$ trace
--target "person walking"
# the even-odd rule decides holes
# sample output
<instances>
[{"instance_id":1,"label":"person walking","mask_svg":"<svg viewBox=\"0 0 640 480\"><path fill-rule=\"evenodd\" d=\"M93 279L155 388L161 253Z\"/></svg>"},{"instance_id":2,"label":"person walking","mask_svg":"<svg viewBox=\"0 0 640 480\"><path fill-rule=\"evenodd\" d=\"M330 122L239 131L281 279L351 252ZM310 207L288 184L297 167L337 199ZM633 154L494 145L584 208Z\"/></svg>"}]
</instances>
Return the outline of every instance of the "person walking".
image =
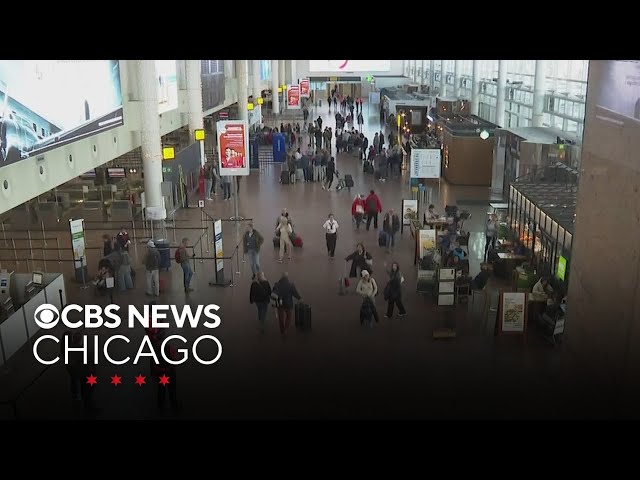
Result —
<instances>
[{"instance_id":1,"label":"person walking","mask_svg":"<svg viewBox=\"0 0 640 480\"><path fill-rule=\"evenodd\" d=\"M184 291L188 293L194 290L190 286L190 282L193 276L193 272L187 250L188 243L189 239L185 237L181 241L181 243L175 254L175 260L181 267L183 271L183 281Z\"/></svg>"},{"instance_id":2,"label":"person walking","mask_svg":"<svg viewBox=\"0 0 640 480\"><path fill-rule=\"evenodd\" d=\"M369 195L365 201L367 216L366 228L368 232L373 219L374 229L378 229L378 214L382 212L382 205L380 200L378 196L376 195L374 190L371 190Z\"/></svg>"},{"instance_id":3,"label":"person walking","mask_svg":"<svg viewBox=\"0 0 640 480\"><path fill-rule=\"evenodd\" d=\"M379 318L375 304L375 298L378 292L378 287L375 280L366 269L361 272L362 276L356 288L356 293L363 297L363 302L360 311L360 318L361 324L367 324L371 327L374 321L378 324Z\"/></svg>"},{"instance_id":4,"label":"person walking","mask_svg":"<svg viewBox=\"0 0 640 480\"><path fill-rule=\"evenodd\" d=\"M313 163L313 169L312 182L322 182L322 163L324 156L322 149L318 149L314 158Z\"/></svg>"},{"instance_id":5,"label":"person walking","mask_svg":"<svg viewBox=\"0 0 640 480\"><path fill-rule=\"evenodd\" d=\"M323 121L321 117L322 116L319 116L316 121L320 131L322 131L322 127Z\"/></svg>"},{"instance_id":6,"label":"person walking","mask_svg":"<svg viewBox=\"0 0 640 480\"><path fill-rule=\"evenodd\" d=\"M488 253L490 249L495 250L497 236L498 234L498 218L496 214L491 214L490 218L486 221L485 228L485 232L486 240L484 260L487 261Z\"/></svg>"},{"instance_id":7,"label":"person walking","mask_svg":"<svg viewBox=\"0 0 640 480\"><path fill-rule=\"evenodd\" d=\"M264 240L263 236L258 231L254 229L252 222L248 222L247 225L246 230L243 236L243 253L248 256L249 261L252 274L252 279L253 281L260 270L260 263L259 252Z\"/></svg>"},{"instance_id":8,"label":"person walking","mask_svg":"<svg viewBox=\"0 0 640 480\"><path fill-rule=\"evenodd\" d=\"M132 276L131 260L128 251L122 249L121 254L121 261L120 266L118 270L118 283L120 291L130 290L134 288Z\"/></svg>"},{"instance_id":9,"label":"person walking","mask_svg":"<svg viewBox=\"0 0 640 480\"><path fill-rule=\"evenodd\" d=\"M265 328L265 323L271 296L272 289L265 276L264 272L260 271L255 274L252 279L253 280L250 289L250 303L256 305L258 314L258 319L260 327L260 332L264 334Z\"/></svg>"},{"instance_id":10,"label":"person walking","mask_svg":"<svg viewBox=\"0 0 640 480\"><path fill-rule=\"evenodd\" d=\"M291 323L292 311L294 305L292 300L295 298L299 301L301 301L301 297L294 284L289 280L288 273L285 271L279 281L274 285L273 290L277 297L276 304L280 331L283 336L286 335Z\"/></svg>"},{"instance_id":11,"label":"person walking","mask_svg":"<svg viewBox=\"0 0 640 480\"><path fill-rule=\"evenodd\" d=\"M144 258L144 263L146 271L146 295L151 296L159 296L159 277L160 255L155 246L154 240L150 240L147 244L147 251Z\"/></svg>"},{"instance_id":12,"label":"person walking","mask_svg":"<svg viewBox=\"0 0 640 480\"><path fill-rule=\"evenodd\" d=\"M399 217L392 208L385 214L383 221L383 231L387 234L386 242L387 250L390 254L395 245L395 235L400 229L400 221Z\"/></svg>"},{"instance_id":13,"label":"person walking","mask_svg":"<svg viewBox=\"0 0 640 480\"><path fill-rule=\"evenodd\" d=\"M334 258L337 239L337 231L339 227L338 222L334 219L334 215L330 213L327 221L323 224L326 234L326 244L329 257L332 261Z\"/></svg>"},{"instance_id":14,"label":"person walking","mask_svg":"<svg viewBox=\"0 0 640 480\"><path fill-rule=\"evenodd\" d=\"M391 268L388 272L389 280L384 290L384 298L387 302L387 310L385 318L390 319L393 315L394 305L398 307L400 317L406 316L406 311L402 301L402 284L405 280L400 271L399 264L394 261L391 266Z\"/></svg>"},{"instance_id":15,"label":"person walking","mask_svg":"<svg viewBox=\"0 0 640 480\"><path fill-rule=\"evenodd\" d=\"M222 176L222 184L223 188L224 200L229 200L231 197L231 176L227 175L223 175L225 176Z\"/></svg>"},{"instance_id":16,"label":"person walking","mask_svg":"<svg viewBox=\"0 0 640 480\"><path fill-rule=\"evenodd\" d=\"M290 236L293 232L293 229L286 216L281 216L278 225L276 229L276 235L279 236L280 242L279 259L279 263L283 263L285 251L288 253L288 259L291 260L293 246L291 240Z\"/></svg>"},{"instance_id":17,"label":"person walking","mask_svg":"<svg viewBox=\"0 0 640 480\"><path fill-rule=\"evenodd\" d=\"M320 166L321 167L320 174L320 180L323 184L324 185L325 180L326 182L326 177L327 167L329 160L330 156L330 152L326 149L325 148L322 152L322 156Z\"/></svg>"},{"instance_id":18,"label":"person walking","mask_svg":"<svg viewBox=\"0 0 640 480\"><path fill-rule=\"evenodd\" d=\"M314 133L315 137L315 148L317 149L321 149L323 144L323 133L320 126L315 131Z\"/></svg>"},{"instance_id":19,"label":"person walking","mask_svg":"<svg viewBox=\"0 0 640 480\"><path fill-rule=\"evenodd\" d=\"M357 116L357 122L360 130L362 130L362 127L364 123L364 118L361 112Z\"/></svg>"},{"instance_id":20,"label":"person walking","mask_svg":"<svg viewBox=\"0 0 640 480\"><path fill-rule=\"evenodd\" d=\"M374 136L373 142L373 146L376 154L380 152L380 141L379 134L377 131Z\"/></svg>"},{"instance_id":21,"label":"person walking","mask_svg":"<svg viewBox=\"0 0 640 480\"><path fill-rule=\"evenodd\" d=\"M384 134L381 130L380 132L379 139L379 151L382 151L384 147L385 139Z\"/></svg>"},{"instance_id":22,"label":"person walking","mask_svg":"<svg viewBox=\"0 0 640 480\"><path fill-rule=\"evenodd\" d=\"M111 237L107 234L103 234L102 239L103 237L103 257L107 257L109 255L113 252L113 243L114 243Z\"/></svg>"},{"instance_id":23,"label":"person walking","mask_svg":"<svg viewBox=\"0 0 640 480\"><path fill-rule=\"evenodd\" d=\"M323 190L330 190L332 184L334 179L334 175L336 172L335 160L334 157L331 157L327 165L326 174L326 185L323 185Z\"/></svg>"},{"instance_id":24,"label":"person walking","mask_svg":"<svg viewBox=\"0 0 640 480\"><path fill-rule=\"evenodd\" d=\"M351 212L354 219L356 223L356 229L359 230L361 222L362 223L365 211L365 200L363 194L357 194L352 205Z\"/></svg>"},{"instance_id":25,"label":"person walking","mask_svg":"<svg viewBox=\"0 0 640 480\"><path fill-rule=\"evenodd\" d=\"M211 195L212 188L213 184L213 169L211 163L207 163L204 168L204 179L205 181L204 196L206 200L212 200Z\"/></svg>"},{"instance_id":26,"label":"person walking","mask_svg":"<svg viewBox=\"0 0 640 480\"><path fill-rule=\"evenodd\" d=\"M126 230L125 226L121 226L121 228L117 235L115 240L115 244L119 246L123 251L128 251L131 241L128 233Z\"/></svg>"},{"instance_id":27,"label":"person walking","mask_svg":"<svg viewBox=\"0 0 640 480\"><path fill-rule=\"evenodd\" d=\"M364 246L362 243L358 243L355 251L345 258L346 262L352 261L349 274L349 278L359 278L362 271L367 270L370 274L372 270L373 259L370 253L366 251Z\"/></svg>"}]
</instances>

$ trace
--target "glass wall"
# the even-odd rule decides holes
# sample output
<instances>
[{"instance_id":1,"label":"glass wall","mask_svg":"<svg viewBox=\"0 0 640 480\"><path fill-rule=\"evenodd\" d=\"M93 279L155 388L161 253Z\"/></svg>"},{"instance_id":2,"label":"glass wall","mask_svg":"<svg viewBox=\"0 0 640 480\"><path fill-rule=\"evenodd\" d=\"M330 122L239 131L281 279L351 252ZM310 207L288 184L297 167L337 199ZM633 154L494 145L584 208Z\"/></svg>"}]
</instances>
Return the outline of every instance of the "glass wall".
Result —
<instances>
[{"instance_id":1,"label":"glass wall","mask_svg":"<svg viewBox=\"0 0 640 480\"><path fill-rule=\"evenodd\" d=\"M545 93L543 125L564 131L581 139L583 131L588 65L589 60L548 60L544 87ZM507 87L505 95L505 127L524 127L532 125L534 83L536 60L508 60L507 65ZM480 80L479 116L491 122L496 122L498 60L477 60ZM448 93L453 93L455 60L434 60L433 87L439 88L441 83L441 75L445 75ZM459 97L468 99L471 97L473 60L461 60L458 65ZM405 61L405 73L422 84L431 85L430 60L424 60L424 68L421 60L417 60L413 74L409 75L409 65L413 65L413 61Z\"/></svg>"}]
</instances>

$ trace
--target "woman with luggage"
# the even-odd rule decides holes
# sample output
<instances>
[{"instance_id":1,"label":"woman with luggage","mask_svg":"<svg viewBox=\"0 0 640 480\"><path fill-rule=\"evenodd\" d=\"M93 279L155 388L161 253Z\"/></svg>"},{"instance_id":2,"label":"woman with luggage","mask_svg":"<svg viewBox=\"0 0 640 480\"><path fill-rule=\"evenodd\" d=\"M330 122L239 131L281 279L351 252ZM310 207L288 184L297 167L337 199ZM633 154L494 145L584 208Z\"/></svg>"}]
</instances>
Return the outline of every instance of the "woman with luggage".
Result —
<instances>
[{"instance_id":1,"label":"woman with luggage","mask_svg":"<svg viewBox=\"0 0 640 480\"><path fill-rule=\"evenodd\" d=\"M356 292L363 297L363 302L360 311L360 320L361 324L367 324L371 327L374 321L378 323L379 319L376 307L375 306L375 297L378 292L378 287L376 282L367 270L362 270L362 276L356 288Z\"/></svg>"},{"instance_id":2,"label":"woman with luggage","mask_svg":"<svg viewBox=\"0 0 640 480\"><path fill-rule=\"evenodd\" d=\"M347 262L352 261L349 276L349 278L359 278L362 271L367 270L370 274L372 271L372 267L373 259L370 253L366 251L365 247L362 243L358 243L355 251L344 259Z\"/></svg>"},{"instance_id":3,"label":"woman with luggage","mask_svg":"<svg viewBox=\"0 0 640 480\"><path fill-rule=\"evenodd\" d=\"M272 298L274 298L275 306L277 310L280 331L283 336L285 335L291 323L292 312L294 305L293 298L295 298L299 301L301 301L301 297L293 283L289 280L287 272L284 272L279 281L274 284Z\"/></svg>"},{"instance_id":4,"label":"woman with luggage","mask_svg":"<svg viewBox=\"0 0 640 480\"><path fill-rule=\"evenodd\" d=\"M391 268L388 272L389 280L384 290L384 298L388 306L385 318L389 319L393 317L394 304L398 307L400 317L406 316L406 311L402 301L402 283L404 282L404 278L399 268L399 264L395 261L391 263Z\"/></svg>"},{"instance_id":5,"label":"woman with luggage","mask_svg":"<svg viewBox=\"0 0 640 480\"><path fill-rule=\"evenodd\" d=\"M291 260L293 245L290 236L293 232L293 229L291 224L287 217L281 216L279 220L278 225L276 229L276 235L279 236L280 242L279 259L279 263L283 263L285 251L288 253L288 259Z\"/></svg>"}]
</instances>

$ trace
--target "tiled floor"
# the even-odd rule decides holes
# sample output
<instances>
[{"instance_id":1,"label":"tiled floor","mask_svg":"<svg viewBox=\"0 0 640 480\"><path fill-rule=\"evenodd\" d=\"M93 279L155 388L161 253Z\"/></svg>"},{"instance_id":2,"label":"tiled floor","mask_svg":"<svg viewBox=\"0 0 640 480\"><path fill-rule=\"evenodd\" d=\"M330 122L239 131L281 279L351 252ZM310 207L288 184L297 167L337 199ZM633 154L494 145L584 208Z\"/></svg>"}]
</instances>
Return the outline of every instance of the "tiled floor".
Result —
<instances>
[{"instance_id":1,"label":"tiled floor","mask_svg":"<svg viewBox=\"0 0 640 480\"><path fill-rule=\"evenodd\" d=\"M248 301L250 275L248 263L239 263L240 276L235 274L236 262L226 262L225 271L234 275L235 287L211 287L214 261L197 261L192 293L186 298L181 286L181 270L176 266L163 275L168 281L168 292L159 298L159 303L215 303L221 306L222 325L216 333L225 351L217 365L205 367L190 362L178 368L180 395L184 408L180 415L190 418L384 417L391 418L562 416L592 414L584 403L577 405L567 400L579 391L566 387L575 370L562 348L552 349L541 345L534 332L527 344L516 338L493 338L491 326L482 315L482 301L475 304L471 314L464 305L453 309L437 308L432 298L414 293L416 277L410 233L400 236L394 254L387 254L376 245L377 232L356 231L351 222L350 207L354 194L375 189L385 207L400 210L402 198L410 198L407 176L382 183L363 173L357 158L342 154L337 159L339 171L353 175L356 184L352 192L325 192L318 183L281 186L278 182L280 165L264 166L240 182L239 213L252 221L266 239L261 254L261 264L271 284L286 270L313 311L313 333L299 334L292 330L285 339L281 338L271 311L266 334L259 334L255 308ZM382 321L371 329L361 327L358 320L359 300L354 293L338 297L338 279L344 273L344 258L362 240L374 256L374 275L384 286L384 264L398 259L405 276L404 299L409 316ZM132 384L133 375L150 371L145 359L141 364L116 367L101 365L96 373L106 380L94 390L101 418L144 418L157 416L151 386L140 388ZM70 417L78 413L71 409L64 366L56 365L45 371L22 395L17 407L19 417ZM455 187L444 183L432 185L434 202L440 211L444 205L467 200L473 217L464 227L472 232L470 244L472 274L477 273L484 243L482 227L489 203L489 188ZM291 214L297 231L304 239L304 247L295 251L292 260L279 265L270 241L278 213L285 206ZM39 373L28 347L0 378L0 389L6 393L20 391ZM327 259L322 225L328 213L333 212L340 225L336 261ZM197 238L202 216L197 208L179 212L179 226L194 229L175 232L175 238ZM208 214L217 218L230 218L234 205L218 196L205 207ZM146 301L142 277L135 291L115 295L116 303L142 306ZM83 290L69 281L69 300L78 303L107 302L105 298L94 299L91 289ZM230 222L224 222L224 255L230 255L236 242L236 231ZM457 327L457 339L432 340L432 331L444 325ZM135 353L144 332L139 328L130 334L132 344L120 350ZM364 128L370 139L379 128L376 110ZM108 376L117 373L129 382L118 389L108 384ZM324 110L319 111L330 126L335 120ZM92 245L99 246L99 231L91 234ZM203 329L184 334L190 340L203 333ZM205 257L213 257L213 247L201 251ZM145 232L138 230L139 243L144 241ZM122 332L99 332L102 337ZM12 415L6 405L0 414ZM377 303L380 312L384 307L381 297ZM133 253L144 251L137 245ZM597 414L610 414L609 408Z\"/></svg>"}]
</instances>

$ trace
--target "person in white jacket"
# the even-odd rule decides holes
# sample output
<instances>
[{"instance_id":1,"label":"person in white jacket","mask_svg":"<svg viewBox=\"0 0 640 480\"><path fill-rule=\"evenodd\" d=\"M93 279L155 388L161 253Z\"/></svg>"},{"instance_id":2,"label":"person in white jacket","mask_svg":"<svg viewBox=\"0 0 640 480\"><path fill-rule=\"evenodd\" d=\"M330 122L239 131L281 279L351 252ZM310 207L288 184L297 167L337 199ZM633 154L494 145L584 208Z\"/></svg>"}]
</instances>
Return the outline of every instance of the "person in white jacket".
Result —
<instances>
[{"instance_id":1,"label":"person in white jacket","mask_svg":"<svg viewBox=\"0 0 640 480\"><path fill-rule=\"evenodd\" d=\"M374 299L378 292L378 287L375 279L371 276L367 270L363 270L361 274L362 276L356 288L356 292L362 296L362 297Z\"/></svg>"},{"instance_id":2,"label":"person in white jacket","mask_svg":"<svg viewBox=\"0 0 640 480\"><path fill-rule=\"evenodd\" d=\"M337 231L339 227L338 223L335 219L332 213L328 215L328 218L322 226L326 233L326 243L328 255L330 259L334 258L337 239Z\"/></svg>"}]
</instances>

